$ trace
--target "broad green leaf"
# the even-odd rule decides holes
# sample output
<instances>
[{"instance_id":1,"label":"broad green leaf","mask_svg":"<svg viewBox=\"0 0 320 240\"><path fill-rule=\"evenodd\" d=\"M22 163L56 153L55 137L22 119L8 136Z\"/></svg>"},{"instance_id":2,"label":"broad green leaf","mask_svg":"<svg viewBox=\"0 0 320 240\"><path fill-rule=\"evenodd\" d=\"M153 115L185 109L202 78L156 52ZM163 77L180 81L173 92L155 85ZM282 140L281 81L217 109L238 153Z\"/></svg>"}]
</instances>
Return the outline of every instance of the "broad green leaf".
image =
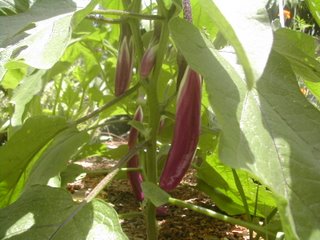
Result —
<instances>
[{"instance_id":1,"label":"broad green leaf","mask_svg":"<svg viewBox=\"0 0 320 240\"><path fill-rule=\"evenodd\" d=\"M198 189L207 195L213 200L215 205L228 214L231 215L243 214L244 210L243 206L237 203L236 203L230 198L218 189L211 186L205 181L198 179L197 185L197 189ZM212 180L214 180L214 176L211 176Z\"/></svg>"},{"instance_id":2,"label":"broad green leaf","mask_svg":"<svg viewBox=\"0 0 320 240\"><path fill-rule=\"evenodd\" d=\"M28 178L26 183L26 187L36 184L40 184L43 185L47 184L48 180L53 177L57 175L61 172L67 167L67 163L83 144L88 141L88 134L84 132L80 132L75 128L68 128L57 135L49 145L46 149L42 155L37 161L34 166Z\"/></svg>"},{"instance_id":3,"label":"broad green leaf","mask_svg":"<svg viewBox=\"0 0 320 240\"><path fill-rule=\"evenodd\" d=\"M15 89L23 78L26 76L28 68L28 66L21 62L17 62L13 61L12 62L8 62L5 67L6 67L7 71L1 83L2 87L6 89Z\"/></svg>"},{"instance_id":4,"label":"broad green leaf","mask_svg":"<svg viewBox=\"0 0 320 240\"><path fill-rule=\"evenodd\" d=\"M67 128L67 124L64 119L57 117L52 117L40 116L28 119L20 129L16 131L5 145L0 148L0 155L1 159L0 164L0 208L8 205L16 200L20 194L25 184L25 182L30 173L34 164L46 147L58 133Z\"/></svg>"},{"instance_id":5,"label":"broad green leaf","mask_svg":"<svg viewBox=\"0 0 320 240\"><path fill-rule=\"evenodd\" d=\"M65 188L66 187L68 183L75 182L76 180L83 179L86 175L86 169L83 167L81 165L72 163L73 164L69 164L65 170L60 173L61 181L61 187Z\"/></svg>"},{"instance_id":6,"label":"broad green leaf","mask_svg":"<svg viewBox=\"0 0 320 240\"><path fill-rule=\"evenodd\" d=\"M49 69L62 55L70 41L72 29L92 10L99 1L95 0L90 2L86 1L56 0L55 1L47 0L37 1L28 11L12 16L0 16L0 49L0 82L5 72L5 63L11 58L18 59L22 59L30 66L41 69ZM77 11L78 7L82 9Z\"/></svg>"},{"instance_id":7,"label":"broad green leaf","mask_svg":"<svg viewBox=\"0 0 320 240\"><path fill-rule=\"evenodd\" d=\"M208 11L203 8L201 3L197 0L192 0L191 3L192 10L193 24L199 28L212 36L216 36L215 35L217 32L218 31L216 26L212 23L210 13L209 15Z\"/></svg>"},{"instance_id":8,"label":"broad green leaf","mask_svg":"<svg viewBox=\"0 0 320 240\"><path fill-rule=\"evenodd\" d=\"M72 0L78 5L76 6L83 9L79 10L76 12L75 13L72 20L72 25L74 29L89 13L90 13L100 1L101 0L85 0L81 2L82 1L78 1Z\"/></svg>"},{"instance_id":9,"label":"broad green leaf","mask_svg":"<svg viewBox=\"0 0 320 240\"><path fill-rule=\"evenodd\" d=\"M80 160L87 158L94 157L99 157L104 156L108 153L107 144L103 143L93 143L87 142L87 144L82 147L80 152L76 155L74 159L75 161Z\"/></svg>"},{"instance_id":10,"label":"broad green leaf","mask_svg":"<svg viewBox=\"0 0 320 240\"><path fill-rule=\"evenodd\" d=\"M26 104L30 102L34 96L42 91L43 86L43 82L42 77L45 73L45 71L41 70L40 70L35 73L23 79L23 80L18 87L14 90L13 95L11 101L15 106L14 114L13 115L11 121L12 126L18 126L22 124L22 117L25 110L25 108Z\"/></svg>"},{"instance_id":11,"label":"broad green leaf","mask_svg":"<svg viewBox=\"0 0 320 240\"><path fill-rule=\"evenodd\" d=\"M197 171L199 178L208 185L209 191L214 191L215 194L211 194L212 199L217 205L221 209L227 213L232 215L245 214L245 211L242 200L236 185L231 168L226 166L220 162L216 154L209 155L206 160ZM276 206L275 201L272 195L271 191L269 191L262 185L258 183L251 177L249 173L241 170L236 170L245 194L251 216L254 215L266 218ZM257 203L256 200L256 196L258 190ZM225 199L229 199L226 202ZM200 186L200 188L204 186Z\"/></svg>"},{"instance_id":12,"label":"broad green leaf","mask_svg":"<svg viewBox=\"0 0 320 240\"><path fill-rule=\"evenodd\" d=\"M13 58L18 59L24 59L27 64L33 67L43 69L48 69L55 63L65 50L71 36L71 32L70 25L73 12L76 11L76 4L70 0L64 1L60 0L56 1L44 0L42 1L38 1L27 11L17 15L5 17L0 17L0 29L2 34L0 36L0 47L4 48L3 51ZM2 75L0 71L0 78Z\"/></svg>"},{"instance_id":13,"label":"broad green leaf","mask_svg":"<svg viewBox=\"0 0 320 240\"><path fill-rule=\"evenodd\" d=\"M320 113L300 93L295 78L289 63L280 55L274 52L271 55L263 75L257 83L255 88L248 90L245 81L241 79L229 63L223 59L213 47L211 43L204 39L196 28L182 20L176 19L169 24L172 36L176 44L185 57L189 65L203 76L206 82L209 99L222 130L221 140L219 146L219 158L226 164L234 168L242 168L253 174L274 193L281 218L284 231L287 239L320 239L320 218L317 214L320 210L318 189L320 188Z\"/></svg>"},{"instance_id":14,"label":"broad green leaf","mask_svg":"<svg viewBox=\"0 0 320 240\"><path fill-rule=\"evenodd\" d=\"M219 29L224 38L229 41L236 51L239 59L244 69L249 88L251 88L257 80L261 77L267 62L272 45L273 37L272 31L267 13L265 7L267 1L245 0L241 1L225 0L201 0L200 2L203 8L208 14Z\"/></svg>"},{"instance_id":15,"label":"broad green leaf","mask_svg":"<svg viewBox=\"0 0 320 240\"><path fill-rule=\"evenodd\" d=\"M85 239L90 240L94 239L109 240L121 240L128 239L122 231L117 214L111 206L100 200L94 200L89 203L78 204L72 201L71 195L67 191L57 188L52 188L45 186L38 185L32 187L27 191L22 194L21 198L11 205L5 208L0 210L0 239L22 240L29 239L37 240L50 239L54 240L77 239Z\"/></svg>"},{"instance_id":16,"label":"broad green leaf","mask_svg":"<svg viewBox=\"0 0 320 240\"><path fill-rule=\"evenodd\" d=\"M167 203L169 200L170 195L160 188L160 187L153 183L149 182L143 182L142 184L142 188L145 195L156 207L158 207Z\"/></svg>"},{"instance_id":17,"label":"broad green leaf","mask_svg":"<svg viewBox=\"0 0 320 240\"><path fill-rule=\"evenodd\" d=\"M289 60L293 69L297 75L301 76L304 81L306 85L317 99L320 100L320 63L316 59L315 53L317 44L316 43L317 40L313 37L303 33L287 29L279 29L275 34L275 39L273 49L285 57Z\"/></svg>"},{"instance_id":18,"label":"broad green leaf","mask_svg":"<svg viewBox=\"0 0 320 240\"><path fill-rule=\"evenodd\" d=\"M318 0L306 0L306 2L308 5L310 11L313 17L319 26L320 24L320 1Z\"/></svg>"}]
</instances>

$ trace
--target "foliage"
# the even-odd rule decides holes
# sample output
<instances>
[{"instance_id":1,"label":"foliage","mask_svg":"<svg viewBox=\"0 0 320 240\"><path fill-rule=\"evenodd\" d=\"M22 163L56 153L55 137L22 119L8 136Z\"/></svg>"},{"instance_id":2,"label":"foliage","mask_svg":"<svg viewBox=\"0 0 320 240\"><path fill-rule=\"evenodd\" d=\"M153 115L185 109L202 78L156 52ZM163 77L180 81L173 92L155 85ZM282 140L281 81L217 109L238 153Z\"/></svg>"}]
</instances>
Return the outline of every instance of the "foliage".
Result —
<instances>
[{"instance_id":1,"label":"foliage","mask_svg":"<svg viewBox=\"0 0 320 240\"><path fill-rule=\"evenodd\" d=\"M165 204L171 204L247 227L268 239L284 234L286 239L320 239L319 201L320 169L320 132L319 93L320 67L317 55L318 43L315 37L320 20L318 0L289 1L282 7L281 1L231 0L211 0L191 1L193 23L184 20L182 14L186 9L186 1L159 1L143 4L139 1L91 1L7 0L0 3L0 96L3 100L0 105L0 239L26 239L37 235L39 239L127 239L121 228L117 214L107 202L94 198L112 180L131 157L139 155L139 167L128 171L140 171L144 179L142 186L146 198L141 205L145 213L148 239L156 239L155 208ZM192 167L196 169L198 181L197 189L210 196L215 204L229 216L218 213L173 198L156 186L169 151L175 125L176 103L181 76L187 65L203 77L201 120L201 132ZM68 192L63 189L67 179L71 180L81 169L75 167L74 162L88 157L113 158L116 165L82 203L75 203ZM128 90L116 97L115 76L122 31L119 23L126 23L129 28L134 49L132 78ZM131 125L139 132L139 143L129 148L124 145L112 150L106 146L102 136L106 131L110 140L114 126L124 127L123 134ZM148 74L140 76L141 63L145 50L156 48ZM143 122L131 121L138 105L142 107L144 114ZM276 24L285 9L296 16L287 15L285 24ZM235 219L232 215L245 215L246 221ZM301 93L307 88L308 95Z\"/></svg>"}]
</instances>

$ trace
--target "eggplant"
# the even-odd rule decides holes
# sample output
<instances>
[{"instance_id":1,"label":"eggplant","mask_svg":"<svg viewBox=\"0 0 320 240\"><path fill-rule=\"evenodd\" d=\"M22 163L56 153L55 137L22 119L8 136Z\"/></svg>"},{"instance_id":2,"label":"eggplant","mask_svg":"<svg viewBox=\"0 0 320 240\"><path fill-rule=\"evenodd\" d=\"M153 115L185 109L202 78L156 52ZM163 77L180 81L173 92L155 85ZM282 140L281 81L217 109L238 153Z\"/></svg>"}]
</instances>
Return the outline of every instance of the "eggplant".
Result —
<instances>
[{"instance_id":1,"label":"eggplant","mask_svg":"<svg viewBox=\"0 0 320 240\"><path fill-rule=\"evenodd\" d=\"M172 142L164 168L161 175L159 184L162 189L166 191L171 191L179 184L189 167L196 151L200 133L201 111L201 89L202 81L200 75L189 67L187 67L178 92L176 112L176 119L173 138Z\"/></svg>"},{"instance_id":2,"label":"eggplant","mask_svg":"<svg viewBox=\"0 0 320 240\"><path fill-rule=\"evenodd\" d=\"M142 190L141 183L143 182L143 178L141 173L137 171L129 171L128 174L128 178L130 182L133 192L135 196L138 201L143 201L144 197L143 191ZM133 127L131 127L128 140L128 145L129 149L132 149L136 145L138 137L138 130ZM138 154L136 154L128 161L127 166L129 168L135 168L139 167L139 158ZM142 122L143 118L143 114L141 106L139 106L136 111L134 116L134 120L137 121Z\"/></svg>"}]
</instances>

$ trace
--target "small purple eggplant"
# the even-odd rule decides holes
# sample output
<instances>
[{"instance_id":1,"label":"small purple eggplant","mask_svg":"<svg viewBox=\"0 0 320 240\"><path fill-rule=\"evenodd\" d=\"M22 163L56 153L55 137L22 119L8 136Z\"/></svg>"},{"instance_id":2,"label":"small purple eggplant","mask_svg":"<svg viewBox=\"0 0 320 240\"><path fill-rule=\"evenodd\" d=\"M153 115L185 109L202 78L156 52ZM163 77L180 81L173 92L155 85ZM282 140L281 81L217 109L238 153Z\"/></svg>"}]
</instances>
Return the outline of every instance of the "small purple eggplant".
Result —
<instances>
[{"instance_id":1,"label":"small purple eggplant","mask_svg":"<svg viewBox=\"0 0 320 240\"><path fill-rule=\"evenodd\" d=\"M141 78L147 78L151 72L154 67L156 59L156 53L158 49L158 44L148 48L145 52L142 58L140 68L140 74Z\"/></svg>"}]
</instances>

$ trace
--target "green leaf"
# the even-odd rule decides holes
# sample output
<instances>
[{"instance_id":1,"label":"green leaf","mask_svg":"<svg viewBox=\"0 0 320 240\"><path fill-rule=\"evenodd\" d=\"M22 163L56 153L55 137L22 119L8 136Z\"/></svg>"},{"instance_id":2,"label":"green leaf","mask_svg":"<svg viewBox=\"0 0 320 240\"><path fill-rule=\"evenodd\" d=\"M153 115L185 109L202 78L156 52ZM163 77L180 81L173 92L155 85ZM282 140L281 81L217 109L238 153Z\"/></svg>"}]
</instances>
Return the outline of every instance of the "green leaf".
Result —
<instances>
[{"instance_id":1,"label":"green leaf","mask_svg":"<svg viewBox=\"0 0 320 240\"><path fill-rule=\"evenodd\" d=\"M20 129L16 131L6 144L0 148L0 154L1 158L0 165L0 208L10 204L16 200L20 194L30 173L34 164L38 160L45 148L59 132L67 128L67 124L64 119L57 117L52 117L41 116L28 119Z\"/></svg>"},{"instance_id":2,"label":"green leaf","mask_svg":"<svg viewBox=\"0 0 320 240\"><path fill-rule=\"evenodd\" d=\"M219 208L220 209L224 211L229 215L233 215L242 214L244 213L244 209L242 205L234 202L234 201L225 194L218 189L211 186L205 181L199 179L197 183L197 189L198 189L209 196ZM212 180L215 176L211 176Z\"/></svg>"},{"instance_id":3,"label":"green leaf","mask_svg":"<svg viewBox=\"0 0 320 240\"><path fill-rule=\"evenodd\" d=\"M275 34L275 39L273 49L288 59L293 69L297 75L301 76L304 81L306 85L317 99L320 100L320 63L316 59L315 53L317 45L316 38L303 33L287 29L279 29Z\"/></svg>"},{"instance_id":4,"label":"green leaf","mask_svg":"<svg viewBox=\"0 0 320 240\"><path fill-rule=\"evenodd\" d=\"M11 102L15 105L15 109L11 121L12 126L17 126L22 124L22 117L25 110L26 104L30 102L34 96L42 91L43 86L43 82L42 77L45 73L46 72L40 70L33 74L23 79L23 80L19 86L14 90L13 95Z\"/></svg>"},{"instance_id":5,"label":"green leaf","mask_svg":"<svg viewBox=\"0 0 320 240\"><path fill-rule=\"evenodd\" d=\"M269 187L274 193L281 218L284 231L287 239L320 239L320 220L317 214L320 210L318 189L320 188L320 144L320 114L304 97L300 92L295 80L295 76L287 60L275 52L270 57L263 75L257 83L255 88L248 90L244 81L213 47L211 43L204 39L196 28L191 25L176 19L170 25L172 36L176 44L185 57L189 65L201 74L205 79L211 105L216 115L222 130L219 152L219 158L226 164L234 168L244 168L256 176L260 182Z\"/></svg>"},{"instance_id":6,"label":"green leaf","mask_svg":"<svg viewBox=\"0 0 320 240\"><path fill-rule=\"evenodd\" d=\"M5 67L6 67L7 71L1 83L2 86L6 89L15 89L23 78L26 76L27 72L27 68L28 66L21 62L17 61L11 61L13 62L8 62Z\"/></svg>"},{"instance_id":7,"label":"green leaf","mask_svg":"<svg viewBox=\"0 0 320 240\"><path fill-rule=\"evenodd\" d=\"M140 134L144 136L145 139L148 139L150 134L150 128L147 128L146 125L139 121L131 120L127 122L129 123L128 124L132 126L133 128L137 129Z\"/></svg>"},{"instance_id":8,"label":"green leaf","mask_svg":"<svg viewBox=\"0 0 320 240\"><path fill-rule=\"evenodd\" d=\"M221 163L215 153L207 157L206 162L205 160L197 171L199 179L201 179L199 187L208 192L210 196L220 209L221 209L230 215L246 214L241 197L239 193L233 176L232 169ZM264 186L256 182L252 176L247 172L241 170L237 170L237 173L241 182L242 187L244 191L248 205L250 214L266 218L276 206L272 193ZM258 198L256 203L256 194L258 190ZM202 185L204 181L207 186Z\"/></svg>"},{"instance_id":9,"label":"green leaf","mask_svg":"<svg viewBox=\"0 0 320 240\"><path fill-rule=\"evenodd\" d=\"M61 179L61 187L65 188L69 182L70 183L71 183L77 180L83 179L86 175L86 171L85 168L78 164L71 163L73 164L69 164L65 170L60 173Z\"/></svg>"},{"instance_id":10,"label":"green leaf","mask_svg":"<svg viewBox=\"0 0 320 240\"><path fill-rule=\"evenodd\" d=\"M319 26L320 24L320 1L318 0L306 0L306 2L313 17L317 23Z\"/></svg>"},{"instance_id":11,"label":"green leaf","mask_svg":"<svg viewBox=\"0 0 320 240\"><path fill-rule=\"evenodd\" d=\"M169 200L170 195L160 188L160 187L153 183L149 182L143 182L142 184L142 188L145 195L156 207L158 207L167 203Z\"/></svg>"},{"instance_id":12,"label":"green leaf","mask_svg":"<svg viewBox=\"0 0 320 240\"><path fill-rule=\"evenodd\" d=\"M265 7L267 1L246 0L242 1L224 0L201 0L200 2L203 8L208 14L219 29L224 38L230 42L235 49L239 59L244 69L249 88L261 77L267 62L271 50L273 38L272 29L269 23L269 19Z\"/></svg>"},{"instance_id":13,"label":"green leaf","mask_svg":"<svg viewBox=\"0 0 320 240\"><path fill-rule=\"evenodd\" d=\"M89 0L85 1L86 6L83 6L84 5L82 1L82 6L81 5L81 3L77 3L78 6L79 4L82 9L76 12L73 17L72 22L72 26L74 27L78 25L95 7L100 1L101 0Z\"/></svg>"},{"instance_id":14,"label":"green leaf","mask_svg":"<svg viewBox=\"0 0 320 240\"><path fill-rule=\"evenodd\" d=\"M78 151L79 147L89 140L89 135L85 132L80 132L75 128L68 128L57 135L49 145L41 156L37 161L34 166L30 174L25 187L28 187L35 184L39 184L43 185L47 184L49 179L57 175L64 170L67 166L68 162L74 154Z\"/></svg>"},{"instance_id":15,"label":"green leaf","mask_svg":"<svg viewBox=\"0 0 320 240\"><path fill-rule=\"evenodd\" d=\"M30 0L2 0L0 3L0 16L5 15L9 15L16 14L20 12L27 11L25 10L29 9L30 5L32 5L34 1Z\"/></svg>"},{"instance_id":16,"label":"green leaf","mask_svg":"<svg viewBox=\"0 0 320 240\"><path fill-rule=\"evenodd\" d=\"M0 17L0 29L2 33L0 36L0 47L5 48L3 51L16 59L24 59L27 64L36 68L47 69L51 67L57 61L64 51L68 43L71 36L70 25L72 15L76 8L76 4L69 0L65 1L61 0L56 1L44 0L42 1L38 1L31 7L29 11L14 16L6 17ZM1 72L0 73L0 77L2 77Z\"/></svg>"},{"instance_id":17,"label":"green leaf","mask_svg":"<svg viewBox=\"0 0 320 240\"><path fill-rule=\"evenodd\" d=\"M215 36L218 30L216 26L212 23L210 13L204 8L202 6L201 2L197 0L192 0L191 2L192 14L193 20L193 24L199 28L212 36Z\"/></svg>"},{"instance_id":18,"label":"green leaf","mask_svg":"<svg viewBox=\"0 0 320 240\"><path fill-rule=\"evenodd\" d=\"M32 187L27 191L22 194L21 198L11 205L5 208L0 210L0 238L16 240L29 239L39 240L48 239L56 240L73 239L111 239L118 240L128 239L122 231L117 214L111 206L100 200L94 200L90 203L86 203L78 204L72 201L70 194L64 190L56 188L52 188L38 185Z\"/></svg>"},{"instance_id":19,"label":"green leaf","mask_svg":"<svg viewBox=\"0 0 320 240\"><path fill-rule=\"evenodd\" d=\"M54 1L48 0L42 0L35 3L28 11L12 16L0 16L0 50L0 82L6 71L4 64L11 59L22 59L30 66L41 69L49 69L57 62L64 52L71 38L71 31L95 6L100 1L96 0L92 1L86 6L83 1L59 0ZM77 11L78 8L82 8L81 10Z\"/></svg>"}]
</instances>

